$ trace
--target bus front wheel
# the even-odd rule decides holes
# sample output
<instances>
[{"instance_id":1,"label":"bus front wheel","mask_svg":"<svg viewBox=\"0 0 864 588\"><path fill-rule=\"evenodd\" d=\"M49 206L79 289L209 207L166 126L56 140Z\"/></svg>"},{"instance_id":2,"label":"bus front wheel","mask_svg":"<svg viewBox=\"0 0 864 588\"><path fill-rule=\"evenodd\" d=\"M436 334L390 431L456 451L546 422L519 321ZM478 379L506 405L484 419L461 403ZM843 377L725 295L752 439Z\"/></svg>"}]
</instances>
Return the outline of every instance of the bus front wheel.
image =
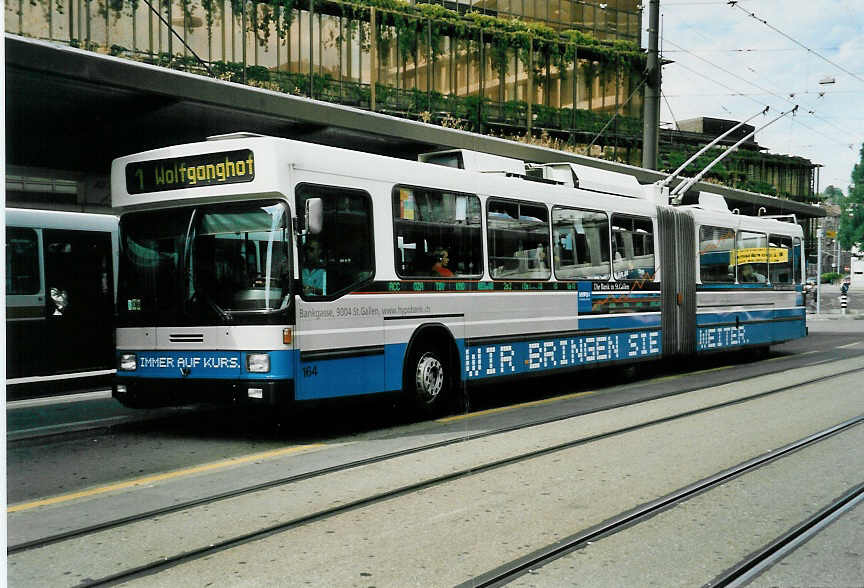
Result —
<instances>
[{"instance_id":1,"label":"bus front wheel","mask_svg":"<svg viewBox=\"0 0 864 588\"><path fill-rule=\"evenodd\" d=\"M444 354L440 350L433 348L421 348L412 354L409 371L406 375L406 387L411 397L413 407L419 412L425 415L435 415L441 412L446 404L450 393L452 376Z\"/></svg>"}]
</instances>

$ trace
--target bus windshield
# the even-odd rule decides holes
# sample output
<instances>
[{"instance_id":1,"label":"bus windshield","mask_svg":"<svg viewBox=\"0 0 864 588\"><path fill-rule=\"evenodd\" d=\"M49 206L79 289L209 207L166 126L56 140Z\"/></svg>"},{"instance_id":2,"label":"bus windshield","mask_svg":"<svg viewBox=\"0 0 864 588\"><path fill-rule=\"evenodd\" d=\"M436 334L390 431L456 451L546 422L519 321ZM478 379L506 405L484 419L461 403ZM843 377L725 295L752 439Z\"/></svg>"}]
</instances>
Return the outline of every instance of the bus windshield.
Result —
<instances>
[{"instance_id":1,"label":"bus windshield","mask_svg":"<svg viewBox=\"0 0 864 588\"><path fill-rule=\"evenodd\" d=\"M283 203L269 202L207 206L128 214L121 220L120 301L121 323L132 324L203 324L232 322L236 313L279 311L288 305L290 289L290 268L287 232L287 209Z\"/></svg>"}]
</instances>

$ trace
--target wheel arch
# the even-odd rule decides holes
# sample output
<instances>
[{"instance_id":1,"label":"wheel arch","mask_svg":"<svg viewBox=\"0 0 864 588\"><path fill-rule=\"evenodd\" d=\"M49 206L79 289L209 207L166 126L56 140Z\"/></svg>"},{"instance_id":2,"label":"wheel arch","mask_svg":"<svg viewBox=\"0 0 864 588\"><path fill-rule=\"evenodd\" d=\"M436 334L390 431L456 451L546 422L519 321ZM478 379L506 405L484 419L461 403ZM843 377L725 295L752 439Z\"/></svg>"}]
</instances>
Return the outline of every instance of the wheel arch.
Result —
<instances>
[{"instance_id":1,"label":"wheel arch","mask_svg":"<svg viewBox=\"0 0 864 588\"><path fill-rule=\"evenodd\" d=\"M413 354L417 348L426 345L436 346L446 353L446 357L452 367L453 385L457 385L461 382L462 372L458 346L451 330L442 323L424 323L414 330L406 348L402 361L402 381L404 390L409 373L409 363Z\"/></svg>"}]
</instances>

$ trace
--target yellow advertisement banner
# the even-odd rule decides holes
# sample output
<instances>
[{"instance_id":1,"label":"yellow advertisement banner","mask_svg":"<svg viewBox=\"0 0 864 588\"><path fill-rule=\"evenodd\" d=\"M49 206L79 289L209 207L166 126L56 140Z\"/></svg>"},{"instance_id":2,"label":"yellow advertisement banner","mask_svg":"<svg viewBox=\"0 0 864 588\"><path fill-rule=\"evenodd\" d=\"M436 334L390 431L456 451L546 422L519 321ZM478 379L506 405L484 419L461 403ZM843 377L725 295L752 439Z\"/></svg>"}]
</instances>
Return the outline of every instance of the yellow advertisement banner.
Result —
<instances>
[{"instance_id":1,"label":"yellow advertisement banner","mask_svg":"<svg viewBox=\"0 0 864 588\"><path fill-rule=\"evenodd\" d=\"M747 248L737 250L737 261L738 264L757 263L765 263L767 248ZM770 263L787 263L789 260L789 250L785 248L780 248L772 247L770 250ZM732 251L730 257L731 259L736 252Z\"/></svg>"}]
</instances>

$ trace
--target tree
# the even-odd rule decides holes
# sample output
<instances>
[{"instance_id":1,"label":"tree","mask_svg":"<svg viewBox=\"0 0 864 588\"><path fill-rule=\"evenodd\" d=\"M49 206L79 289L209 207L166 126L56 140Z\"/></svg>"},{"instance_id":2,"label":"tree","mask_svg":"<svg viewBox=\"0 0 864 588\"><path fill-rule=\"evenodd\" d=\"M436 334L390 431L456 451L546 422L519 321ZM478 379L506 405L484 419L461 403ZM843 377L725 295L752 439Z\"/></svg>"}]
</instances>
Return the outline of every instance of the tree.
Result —
<instances>
[{"instance_id":1,"label":"tree","mask_svg":"<svg viewBox=\"0 0 864 588\"><path fill-rule=\"evenodd\" d=\"M859 163L854 166L851 176L852 183L847 190L847 196L844 200L839 229L839 239L843 249L848 250L855 246L860 250L864 250L864 144L862 144Z\"/></svg>"},{"instance_id":2,"label":"tree","mask_svg":"<svg viewBox=\"0 0 864 588\"><path fill-rule=\"evenodd\" d=\"M842 206L845 199L842 190L830 184L819 197L820 201L840 206Z\"/></svg>"}]
</instances>

